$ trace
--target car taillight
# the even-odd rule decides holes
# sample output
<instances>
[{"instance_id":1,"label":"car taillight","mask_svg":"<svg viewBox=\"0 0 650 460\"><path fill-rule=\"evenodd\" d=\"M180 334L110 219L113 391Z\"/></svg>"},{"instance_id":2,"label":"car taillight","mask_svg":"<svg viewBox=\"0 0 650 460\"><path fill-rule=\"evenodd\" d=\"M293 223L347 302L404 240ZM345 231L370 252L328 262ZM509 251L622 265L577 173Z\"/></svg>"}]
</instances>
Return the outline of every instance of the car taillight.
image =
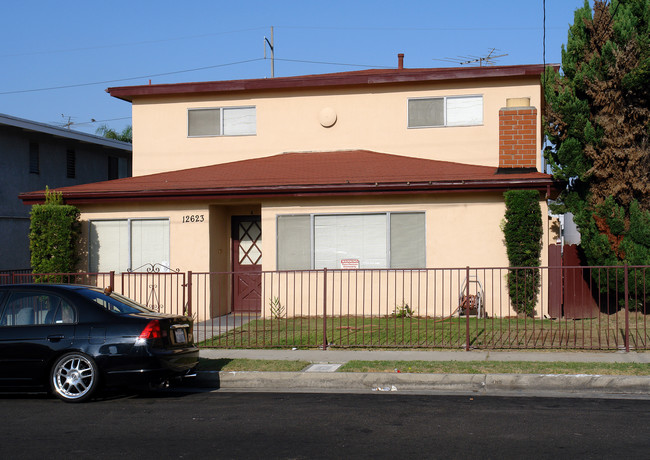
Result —
<instances>
[{"instance_id":1,"label":"car taillight","mask_svg":"<svg viewBox=\"0 0 650 460\"><path fill-rule=\"evenodd\" d=\"M151 320L144 329L141 333L139 337L141 339L154 339L161 338L161 332L160 325L158 320Z\"/></svg>"}]
</instances>

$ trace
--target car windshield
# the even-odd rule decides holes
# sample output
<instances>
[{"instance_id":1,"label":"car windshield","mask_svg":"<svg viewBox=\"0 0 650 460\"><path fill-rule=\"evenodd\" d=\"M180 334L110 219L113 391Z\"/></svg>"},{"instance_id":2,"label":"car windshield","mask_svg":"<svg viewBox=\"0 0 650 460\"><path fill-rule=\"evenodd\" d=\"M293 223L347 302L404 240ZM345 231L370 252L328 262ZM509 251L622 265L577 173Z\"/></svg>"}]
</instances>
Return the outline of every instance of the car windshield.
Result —
<instances>
[{"instance_id":1,"label":"car windshield","mask_svg":"<svg viewBox=\"0 0 650 460\"><path fill-rule=\"evenodd\" d=\"M112 312L125 314L134 313L151 313L152 311L144 306L114 292L109 295L105 294L101 289L88 288L77 291L83 296Z\"/></svg>"}]
</instances>

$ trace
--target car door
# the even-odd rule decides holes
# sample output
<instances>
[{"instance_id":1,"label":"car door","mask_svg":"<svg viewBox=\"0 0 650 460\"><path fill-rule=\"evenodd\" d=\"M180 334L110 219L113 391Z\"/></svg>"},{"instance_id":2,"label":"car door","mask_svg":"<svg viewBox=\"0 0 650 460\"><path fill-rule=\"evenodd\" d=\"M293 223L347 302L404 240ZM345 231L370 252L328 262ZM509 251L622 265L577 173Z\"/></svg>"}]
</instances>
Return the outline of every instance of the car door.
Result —
<instances>
[{"instance_id":1,"label":"car door","mask_svg":"<svg viewBox=\"0 0 650 460\"><path fill-rule=\"evenodd\" d=\"M0 385L7 387L38 386L44 384L49 371L49 367L53 357L71 346L74 338L76 311L65 299L51 293L32 291L10 291L6 297L0 318Z\"/></svg>"}]
</instances>

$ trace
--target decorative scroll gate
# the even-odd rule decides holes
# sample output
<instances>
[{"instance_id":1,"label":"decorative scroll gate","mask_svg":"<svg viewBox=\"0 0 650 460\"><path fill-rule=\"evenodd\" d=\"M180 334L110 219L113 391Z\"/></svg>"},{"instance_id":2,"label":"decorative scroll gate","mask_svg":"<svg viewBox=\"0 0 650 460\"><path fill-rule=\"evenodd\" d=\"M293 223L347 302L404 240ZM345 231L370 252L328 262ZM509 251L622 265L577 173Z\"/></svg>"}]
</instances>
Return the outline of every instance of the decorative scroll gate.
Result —
<instances>
[{"instance_id":1,"label":"decorative scroll gate","mask_svg":"<svg viewBox=\"0 0 650 460\"><path fill-rule=\"evenodd\" d=\"M170 271L161 271L153 265L151 270L143 272L124 272L119 275L121 285L117 286L113 278L111 286L119 289L122 294L148 307L155 311L173 314L188 314L186 295L186 272Z\"/></svg>"}]
</instances>

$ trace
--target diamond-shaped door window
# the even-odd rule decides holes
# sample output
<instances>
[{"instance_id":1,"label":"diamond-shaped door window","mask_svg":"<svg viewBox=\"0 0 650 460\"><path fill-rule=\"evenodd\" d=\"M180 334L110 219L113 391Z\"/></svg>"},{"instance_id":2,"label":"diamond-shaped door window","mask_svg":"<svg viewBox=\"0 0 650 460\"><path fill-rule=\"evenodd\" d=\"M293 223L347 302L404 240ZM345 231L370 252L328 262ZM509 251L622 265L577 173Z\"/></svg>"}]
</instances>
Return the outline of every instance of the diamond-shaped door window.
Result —
<instances>
[{"instance_id":1,"label":"diamond-shaped door window","mask_svg":"<svg viewBox=\"0 0 650 460\"><path fill-rule=\"evenodd\" d=\"M259 222L243 222L239 224L239 265L256 265L260 264L262 254L261 251L261 228Z\"/></svg>"}]
</instances>

